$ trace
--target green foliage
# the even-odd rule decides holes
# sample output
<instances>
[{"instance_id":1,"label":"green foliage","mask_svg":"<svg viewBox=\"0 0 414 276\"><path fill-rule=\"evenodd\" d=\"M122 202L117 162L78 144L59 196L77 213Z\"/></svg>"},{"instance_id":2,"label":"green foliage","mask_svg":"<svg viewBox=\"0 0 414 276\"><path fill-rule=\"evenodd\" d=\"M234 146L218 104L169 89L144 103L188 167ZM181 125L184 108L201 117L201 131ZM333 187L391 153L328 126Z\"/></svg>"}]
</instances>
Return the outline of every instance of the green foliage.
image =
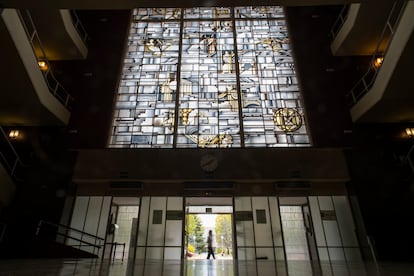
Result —
<instances>
[{"instance_id":1,"label":"green foliage","mask_svg":"<svg viewBox=\"0 0 414 276\"><path fill-rule=\"evenodd\" d=\"M188 237L188 242L194 245L196 249L197 253L199 253L203 252L206 245L205 242L203 235L204 231L201 220L197 215L190 214L186 216L186 233Z\"/></svg>"},{"instance_id":2,"label":"green foliage","mask_svg":"<svg viewBox=\"0 0 414 276\"><path fill-rule=\"evenodd\" d=\"M219 247L223 247L226 252L226 248L232 248L232 228L231 215L229 214L221 214L216 216L216 222L215 226L216 240L217 244Z\"/></svg>"}]
</instances>

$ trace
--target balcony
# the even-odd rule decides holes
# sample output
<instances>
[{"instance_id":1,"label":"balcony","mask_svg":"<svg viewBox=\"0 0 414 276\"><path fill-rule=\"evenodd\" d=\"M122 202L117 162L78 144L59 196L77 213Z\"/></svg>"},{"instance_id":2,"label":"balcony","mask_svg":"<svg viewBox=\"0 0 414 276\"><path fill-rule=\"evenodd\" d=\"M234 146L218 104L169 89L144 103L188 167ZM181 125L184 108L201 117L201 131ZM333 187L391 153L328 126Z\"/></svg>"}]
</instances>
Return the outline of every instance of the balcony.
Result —
<instances>
[{"instance_id":1,"label":"balcony","mask_svg":"<svg viewBox=\"0 0 414 276\"><path fill-rule=\"evenodd\" d=\"M414 22L412 19L414 15L414 1L408 1L406 2L400 1L391 9L380 40L378 41L377 48L373 56L371 66L365 75L354 87L347 96L349 100L351 115L354 122L387 123L414 121L414 109L412 108L414 84L412 80L412 62L414 58L414 36L413 32L414 28ZM375 63L379 57L384 58L379 67ZM383 41L387 41L384 52L380 49Z\"/></svg>"},{"instance_id":2,"label":"balcony","mask_svg":"<svg viewBox=\"0 0 414 276\"><path fill-rule=\"evenodd\" d=\"M42 51L36 55L35 49L42 49L42 44L39 38L37 31L30 15L27 11L20 11L12 9L5 9L1 11L0 30L0 35L2 43L2 50L0 55L3 65L0 70L1 88L2 92L0 100L0 125L44 126L57 125L66 125L70 117L70 109L73 102L73 98L69 94L54 76L46 54Z\"/></svg>"},{"instance_id":3,"label":"balcony","mask_svg":"<svg viewBox=\"0 0 414 276\"><path fill-rule=\"evenodd\" d=\"M409 16L413 16L412 3L404 1L368 1L361 3L345 6L331 32L332 40L331 49L333 54L339 56L356 56L361 55L372 56L372 62L365 75L355 85L347 96L353 122L387 123L413 121L414 113L410 104L414 97L408 92L414 88L408 72L412 69L409 61L413 59L413 39L412 35L413 25Z\"/></svg>"},{"instance_id":4,"label":"balcony","mask_svg":"<svg viewBox=\"0 0 414 276\"><path fill-rule=\"evenodd\" d=\"M348 5L344 6L342 11L332 28L330 35L332 40L331 49L333 55L340 56L371 56L375 51L377 47L377 43L380 39L383 28L391 9L392 9L394 1L366 1L366 2ZM383 52L386 46L388 36L381 39L383 42L378 49Z\"/></svg>"},{"instance_id":5,"label":"balcony","mask_svg":"<svg viewBox=\"0 0 414 276\"><path fill-rule=\"evenodd\" d=\"M36 47L35 50L37 56L41 56L43 50L49 60L67 60L86 59L88 51L86 43L88 38L87 34L75 11L70 10L46 9L30 9L30 16L35 23L37 32L41 40L43 49Z\"/></svg>"}]
</instances>

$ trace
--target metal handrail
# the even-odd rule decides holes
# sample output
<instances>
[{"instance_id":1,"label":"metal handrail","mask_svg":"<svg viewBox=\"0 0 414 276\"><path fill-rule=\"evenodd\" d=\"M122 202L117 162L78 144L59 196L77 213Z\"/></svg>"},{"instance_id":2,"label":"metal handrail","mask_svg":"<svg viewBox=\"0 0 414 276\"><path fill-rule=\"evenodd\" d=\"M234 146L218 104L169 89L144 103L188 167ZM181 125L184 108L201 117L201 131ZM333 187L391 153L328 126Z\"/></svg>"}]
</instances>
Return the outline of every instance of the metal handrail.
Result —
<instances>
[{"instance_id":1,"label":"metal handrail","mask_svg":"<svg viewBox=\"0 0 414 276\"><path fill-rule=\"evenodd\" d=\"M111 245L110 254L111 257L112 255L112 262L116 261L115 260L116 250L117 245L121 245L123 246L122 257L122 261L123 263L125 253L125 249L126 243L110 242L112 243L104 243L107 245Z\"/></svg>"},{"instance_id":2,"label":"metal handrail","mask_svg":"<svg viewBox=\"0 0 414 276\"><path fill-rule=\"evenodd\" d=\"M70 10L70 13L72 18L73 24L77 30L80 36L84 43L86 43L88 38L88 35L85 28L84 27L75 10Z\"/></svg>"},{"instance_id":3,"label":"metal handrail","mask_svg":"<svg viewBox=\"0 0 414 276\"><path fill-rule=\"evenodd\" d=\"M48 86L49 90L54 97L58 99L69 111L74 100L74 99L66 90L61 84L55 77L51 69L50 63L46 55L45 51L38 34L36 27L28 9L21 11L17 10L18 15L27 34L34 53L36 53L35 42L36 42L41 52L41 57L37 56L38 60L47 63L47 69L41 71Z\"/></svg>"},{"instance_id":4,"label":"metal handrail","mask_svg":"<svg viewBox=\"0 0 414 276\"><path fill-rule=\"evenodd\" d=\"M333 40L345 22L347 18L349 10L349 5L344 5L339 15L331 28L330 32L331 40Z\"/></svg>"},{"instance_id":5,"label":"metal handrail","mask_svg":"<svg viewBox=\"0 0 414 276\"><path fill-rule=\"evenodd\" d=\"M377 76L381 66L375 66L376 59L380 57L383 58L386 54L391 43L393 36L395 32L395 28L399 21L401 17L403 9L406 5L405 1L401 0L395 1L387 18L386 24L383 29L373 55L372 56L369 67L367 71L363 76L353 87L346 95L349 101L348 103L350 107L354 106L369 90L373 85ZM381 45L382 45L386 38L388 39L384 52L379 51ZM389 31L389 36L388 38L384 35Z\"/></svg>"},{"instance_id":6,"label":"metal handrail","mask_svg":"<svg viewBox=\"0 0 414 276\"><path fill-rule=\"evenodd\" d=\"M72 247L78 247L80 250L80 247L85 246L89 246L94 248L93 250L93 254L95 254L95 250L96 248L99 254L99 251L103 245L104 239L95 235L85 232L81 230L70 227L66 225L53 223L48 221L42 220L40 220L37 227L36 231L36 235L39 236L41 235L41 231L42 227L45 227L42 225L47 225L55 227L59 229L59 228L63 228L65 229L64 233L60 233L58 229L57 231L53 233L55 234L71 240L77 241L81 244L71 245L73 244L65 244ZM76 232L80 234L81 234L81 238L74 237L68 234L65 234L69 231L68 230ZM95 239L95 243L93 243L83 240L84 235L85 236ZM99 244L96 244L96 241L99 241Z\"/></svg>"},{"instance_id":7,"label":"metal handrail","mask_svg":"<svg viewBox=\"0 0 414 276\"><path fill-rule=\"evenodd\" d=\"M375 267L376 271L379 272L379 268L377 260L376 252L375 247L375 242L372 236L368 235L367 236L367 240L369 248L370 249L373 260Z\"/></svg>"},{"instance_id":8,"label":"metal handrail","mask_svg":"<svg viewBox=\"0 0 414 276\"><path fill-rule=\"evenodd\" d=\"M82 244L77 245L79 244L74 245L68 244L67 245L75 247L90 246L95 247L99 249L103 246L99 245L97 245L80 239L73 237L72 237L68 235L57 232L56 234L64 237L69 238L72 240L78 241L85 244L82 245Z\"/></svg>"},{"instance_id":9,"label":"metal handrail","mask_svg":"<svg viewBox=\"0 0 414 276\"><path fill-rule=\"evenodd\" d=\"M40 231L41 226L44 224L46 224L57 227L62 227L68 230L74 231L87 236L94 238L98 240L104 241L104 238L94 235L72 227L66 225L54 223L48 221L42 220L40 220L38 224L37 230L36 234L38 235Z\"/></svg>"}]
</instances>

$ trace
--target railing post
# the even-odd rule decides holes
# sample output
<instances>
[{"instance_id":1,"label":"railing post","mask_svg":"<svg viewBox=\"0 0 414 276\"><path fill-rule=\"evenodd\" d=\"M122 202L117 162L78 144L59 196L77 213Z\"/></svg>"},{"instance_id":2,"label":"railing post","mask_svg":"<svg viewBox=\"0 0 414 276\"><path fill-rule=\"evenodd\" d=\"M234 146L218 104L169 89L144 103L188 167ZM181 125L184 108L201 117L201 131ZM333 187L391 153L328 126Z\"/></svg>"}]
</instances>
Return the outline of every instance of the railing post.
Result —
<instances>
[{"instance_id":1,"label":"railing post","mask_svg":"<svg viewBox=\"0 0 414 276\"><path fill-rule=\"evenodd\" d=\"M59 82L58 84L57 82L54 88L54 93L55 97L56 97L59 86Z\"/></svg>"},{"instance_id":2,"label":"railing post","mask_svg":"<svg viewBox=\"0 0 414 276\"><path fill-rule=\"evenodd\" d=\"M126 244L125 243L121 244L123 245L122 260L122 264L124 260L125 248Z\"/></svg>"},{"instance_id":3,"label":"railing post","mask_svg":"<svg viewBox=\"0 0 414 276\"><path fill-rule=\"evenodd\" d=\"M0 226L3 226L1 227L0 240L0 244L1 244L5 235L6 231L8 225L5 223L0 223Z\"/></svg>"},{"instance_id":4,"label":"railing post","mask_svg":"<svg viewBox=\"0 0 414 276\"><path fill-rule=\"evenodd\" d=\"M40 220L37 227L36 233L37 237L39 235L42 224L42 220Z\"/></svg>"},{"instance_id":5,"label":"railing post","mask_svg":"<svg viewBox=\"0 0 414 276\"><path fill-rule=\"evenodd\" d=\"M66 95L65 106L66 108L67 106L68 110L69 108L68 109L69 104L70 95Z\"/></svg>"},{"instance_id":6,"label":"railing post","mask_svg":"<svg viewBox=\"0 0 414 276\"><path fill-rule=\"evenodd\" d=\"M371 236L367 235L367 241L371 251L372 256L376 271L379 272L379 268L376 256L376 253L374 248L374 244L373 244Z\"/></svg>"},{"instance_id":7,"label":"railing post","mask_svg":"<svg viewBox=\"0 0 414 276\"><path fill-rule=\"evenodd\" d=\"M414 150L414 146L412 146L408 152L407 157L408 162L413 173L414 173L414 165L412 160L411 159L411 154Z\"/></svg>"},{"instance_id":8,"label":"railing post","mask_svg":"<svg viewBox=\"0 0 414 276\"><path fill-rule=\"evenodd\" d=\"M111 245L114 249L113 251L112 262L116 261L115 260L116 251L117 243L116 242Z\"/></svg>"},{"instance_id":9,"label":"railing post","mask_svg":"<svg viewBox=\"0 0 414 276\"><path fill-rule=\"evenodd\" d=\"M17 167L19 161L20 160L16 158L13 165L11 169L11 175L14 176L15 172L15 170Z\"/></svg>"},{"instance_id":10,"label":"railing post","mask_svg":"<svg viewBox=\"0 0 414 276\"><path fill-rule=\"evenodd\" d=\"M352 89L351 94L353 102L354 105L356 102L356 98L354 93L354 89L353 91Z\"/></svg>"}]
</instances>

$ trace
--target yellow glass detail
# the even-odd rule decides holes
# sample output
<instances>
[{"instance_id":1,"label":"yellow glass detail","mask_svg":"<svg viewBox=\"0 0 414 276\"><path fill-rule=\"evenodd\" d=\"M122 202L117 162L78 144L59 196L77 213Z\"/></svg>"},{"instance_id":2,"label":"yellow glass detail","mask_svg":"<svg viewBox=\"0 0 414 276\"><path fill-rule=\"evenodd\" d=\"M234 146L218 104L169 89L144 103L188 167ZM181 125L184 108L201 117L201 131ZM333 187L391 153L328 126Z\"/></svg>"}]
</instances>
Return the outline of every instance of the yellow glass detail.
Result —
<instances>
[{"instance_id":1,"label":"yellow glass detail","mask_svg":"<svg viewBox=\"0 0 414 276\"><path fill-rule=\"evenodd\" d=\"M298 130L302 125L302 117L298 111L296 109L292 108L280 108L274 111L274 117L273 119L276 126L283 131L290 132L292 132Z\"/></svg>"}]
</instances>

